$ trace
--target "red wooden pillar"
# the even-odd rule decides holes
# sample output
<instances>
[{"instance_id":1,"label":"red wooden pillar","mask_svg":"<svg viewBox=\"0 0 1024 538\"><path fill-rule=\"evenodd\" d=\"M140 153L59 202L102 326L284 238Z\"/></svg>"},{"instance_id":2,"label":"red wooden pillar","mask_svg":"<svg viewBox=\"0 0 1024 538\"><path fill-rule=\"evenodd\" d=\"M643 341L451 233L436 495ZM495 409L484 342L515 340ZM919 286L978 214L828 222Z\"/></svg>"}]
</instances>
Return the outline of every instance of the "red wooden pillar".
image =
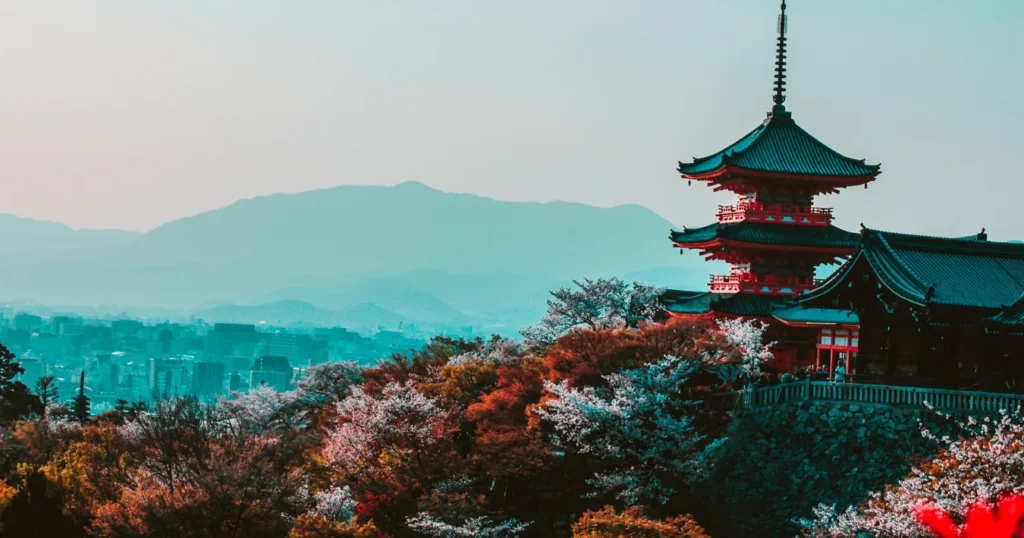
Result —
<instances>
[{"instance_id":1,"label":"red wooden pillar","mask_svg":"<svg viewBox=\"0 0 1024 538\"><path fill-rule=\"evenodd\" d=\"M835 355L834 348L830 348L830 357L829 378L834 380L835 360Z\"/></svg>"},{"instance_id":2,"label":"red wooden pillar","mask_svg":"<svg viewBox=\"0 0 1024 538\"><path fill-rule=\"evenodd\" d=\"M848 347L846 353L845 368L847 376L853 374L851 366L852 353Z\"/></svg>"},{"instance_id":3,"label":"red wooden pillar","mask_svg":"<svg viewBox=\"0 0 1024 538\"><path fill-rule=\"evenodd\" d=\"M820 371L821 367L821 348L818 346L816 346L815 351L815 369L816 371Z\"/></svg>"}]
</instances>

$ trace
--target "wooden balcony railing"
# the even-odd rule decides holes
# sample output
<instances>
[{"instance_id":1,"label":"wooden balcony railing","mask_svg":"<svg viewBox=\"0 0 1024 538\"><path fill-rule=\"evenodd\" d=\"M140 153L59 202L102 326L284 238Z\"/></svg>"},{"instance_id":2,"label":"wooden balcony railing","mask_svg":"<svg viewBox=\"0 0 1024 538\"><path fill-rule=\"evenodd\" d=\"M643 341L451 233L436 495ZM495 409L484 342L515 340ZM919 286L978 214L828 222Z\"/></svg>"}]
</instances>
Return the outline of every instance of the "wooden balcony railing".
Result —
<instances>
[{"instance_id":1,"label":"wooden balcony railing","mask_svg":"<svg viewBox=\"0 0 1024 538\"><path fill-rule=\"evenodd\" d=\"M780 277L770 276L760 279L756 275L747 273L725 275L712 275L710 283L712 293L740 293L782 295L799 295L820 285L821 280L810 277Z\"/></svg>"},{"instance_id":2,"label":"wooden balcony railing","mask_svg":"<svg viewBox=\"0 0 1024 538\"><path fill-rule=\"evenodd\" d=\"M755 222L824 226L831 224L832 216L832 208L819 208L811 206L799 206L779 204L766 204L758 202L741 202L734 205L720 205L718 213L719 223L731 223L747 220Z\"/></svg>"},{"instance_id":3,"label":"wooden balcony railing","mask_svg":"<svg viewBox=\"0 0 1024 538\"><path fill-rule=\"evenodd\" d=\"M979 412L994 413L1004 410L1015 411L1024 404L1024 395L1018 394L998 393L856 383L842 383L823 381L800 381L742 391L739 391L738 404L746 408L764 407L790 402L814 400L870 405L922 407L928 406L946 412Z\"/></svg>"}]
</instances>

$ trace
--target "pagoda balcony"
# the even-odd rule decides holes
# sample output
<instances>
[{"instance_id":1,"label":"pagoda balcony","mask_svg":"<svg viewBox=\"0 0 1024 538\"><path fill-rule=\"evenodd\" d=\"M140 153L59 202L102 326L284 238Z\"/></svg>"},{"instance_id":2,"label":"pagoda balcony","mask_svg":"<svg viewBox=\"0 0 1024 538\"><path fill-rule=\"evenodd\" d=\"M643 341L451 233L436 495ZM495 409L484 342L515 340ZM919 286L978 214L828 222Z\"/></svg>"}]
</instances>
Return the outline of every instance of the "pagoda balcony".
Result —
<instances>
[{"instance_id":1,"label":"pagoda balcony","mask_svg":"<svg viewBox=\"0 0 1024 538\"><path fill-rule=\"evenodd\" d=\"M832 208L819 208L811 206L784 204L767 204L759 202L741 202L734 205L720 205L717 215L720 223L735 223L744 221L817 226L829 226L832 221Z\"/></svg>"},{"instance_id":2,"label":"pagoda balcony","mask_svg":"<svg viewBox=\"0 0 1024 538\"><path fill-rule=\"evenodd\" d=\"M738 273L727 275L715 275L711 277L710 286L711 293L737 293L793 296L802 294L820 285L822 280L811 277L781 277L773 275L758 276L750 273Z\"/></svg>"}]
</instances>

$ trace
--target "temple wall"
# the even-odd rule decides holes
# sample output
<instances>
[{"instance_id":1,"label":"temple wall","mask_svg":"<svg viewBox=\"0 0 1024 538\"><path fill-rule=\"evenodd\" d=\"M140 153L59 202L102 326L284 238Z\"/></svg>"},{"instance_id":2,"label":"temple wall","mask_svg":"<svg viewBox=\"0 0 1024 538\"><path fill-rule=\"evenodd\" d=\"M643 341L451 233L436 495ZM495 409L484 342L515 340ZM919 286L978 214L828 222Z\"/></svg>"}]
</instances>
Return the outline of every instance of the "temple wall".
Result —
<instances>
[{"instance_id":1,"label":"temple wall","mask_svg":"<svg viewBox=\"0 0 1024 538\"><path fill-rule=\"evenodd\" d=\"M745 411L730 425L726 443L712 459L713 473L702 494L709 501L713 524L709 529L714 536L795 536L794 518L810 517L812 508L819 503L835 503L842 507L862 502L866 495L906 476L915 456L928 456L934 453L935 445L921 436L921 425L941 434L955 432L955 425L949 420L923 409L855 405L813 401L787 404Z\"/></svg>"}]
</instances>

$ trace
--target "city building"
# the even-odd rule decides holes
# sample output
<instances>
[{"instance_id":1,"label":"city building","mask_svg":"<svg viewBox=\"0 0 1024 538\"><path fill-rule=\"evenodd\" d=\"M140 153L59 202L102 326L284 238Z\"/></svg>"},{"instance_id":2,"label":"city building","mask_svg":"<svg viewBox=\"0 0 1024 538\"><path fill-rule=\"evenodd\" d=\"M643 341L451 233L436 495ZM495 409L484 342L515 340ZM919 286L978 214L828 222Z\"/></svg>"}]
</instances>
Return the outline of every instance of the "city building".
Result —
<instances>
[{"instance_id":1,"label":"city building","mask_svg":"<svg viewBox=\"0 0 1024 538\"><path fill-rule=\"evenodd\" d=\"M313 349L313 338L309 335L284 332L279 332L265 335L265 339L259 354L269 356L282 356L287 358L290 364L295 365L308 366L311 361Z\"/></svg>"},{"instance_id":2,"label":"city building","mask_svg":"<svg viewBox=\"0 0 1024 538\"><path fill-rule=\"evenodd\" d=\"M83 323L83 319L81 317L69 315L55 315L50 317L50 332L57 335L61 335L64 334L66 328L75 327L81 327Z\"/></svg>"},{"instance_id":3,"label":"city building","mask_svg":"<svg viewBox=\"0 0 1024 538\"><path fill-rule=\"evenodd\" d=\"M27 313L17 313L14 318L14 328L18 330L24 330L29 331L38 329L43 326L43 322L40 316Z\"/></svg>"},{"instance_id":4,"label":"city building","mask_svg":"<svg viewBox=\"0 0 1024 538\"><path fill-rule=\"evenodd\" d=\"M293 369L287 358L283 356L264 355L254 360L250 372L249 391L261 385L265 385L279 391L285 391L290 390L293 376Z\"/></svg>"},{"instance_id":5,"label":"city building","mask_svg":"<svg viewBox=\"0 0 1024 538\"><path fill-rule=\"evenodd\" d=\"M225 366L223 362L217 361L197 361L193 363L192 386L192 392L199 396L216 396L222 394L224 390L224 384Z\"/></svg>"},{"instance_id":6,"label":"city building","mask_svg":"<svg viewBox=\"0 0 1024 538\"><path fill-rule=\"evenodd\" d=\"M217 323L207 336L207 350L211 357L223 359L234 356L245 356L248 360L255 356L257 347L264 339L264 334L257 332L255 325L249 324Z\"/></svg>"},{"instance_id":7,"label":"city building","mask_svg":"<svg viewBox=\"0 0 1024 538\"><path fill-rule=\"evenodd\" d=\"M148 363L147 381L150 396L154 399L163 399L187 394L190 387L186 385L187 376L182 361L178 359L149 358Z\"/></svg>"}]
</instances>

